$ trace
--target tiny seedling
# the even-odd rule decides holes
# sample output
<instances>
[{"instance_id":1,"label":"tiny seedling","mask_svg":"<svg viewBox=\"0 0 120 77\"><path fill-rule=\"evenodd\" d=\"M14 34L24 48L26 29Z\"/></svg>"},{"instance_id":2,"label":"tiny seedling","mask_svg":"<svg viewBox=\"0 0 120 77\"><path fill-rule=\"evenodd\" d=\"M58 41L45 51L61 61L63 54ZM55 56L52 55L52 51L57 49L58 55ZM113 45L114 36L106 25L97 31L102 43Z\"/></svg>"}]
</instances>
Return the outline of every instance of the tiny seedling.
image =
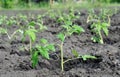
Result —
<instances>
[{"instance_id":1,"label":"tiny seedling","mask_svg":"<svg viewBox=\"0 0 120 77\"><path fill-rule=\"evenodd\" d=\"M27 35L29 37L30 47L30 53L32 50L32 42L33 44L36 40L36 33L40 31L42 31L46 29L47 29L47 27L42 25L40 22L41 21L37 22L33 21L29 22L26 26L22 26L20 30L22 31L20 31L23 37L24 38L22 38L24 42L25 39ZM36 25L39 25L40 28L38 29L35 28Z\"/></svg>"},{"instance_id":2,"label":"tiny seedling","mask_svg":"<svg viewBox=\"0 0 120 77\"><path fill-rule=\"evenodd\" d=\"M87 22L88 24L88 22L92 22L92 25L90 27L92 32L95 33L95 36L94 36L90 39L94 41L92 42L97 42L103 44L104 43L103 39L102 32L107 36L108 36L109 30L108 29L110 25L110 17L112 14L113 13L108 10L104 9L102 9L100 13L98 14L99 15L95 14L94 10L92 10L88 17Z\"/></svg>"},{"instance_id":3,"label":"tiny seedling","mask_svg":"<svg viewBox=\"0 0 120 77\"><path fill-rule=\"evenodd\" d=\"M36 41L36 33L38 32L35 28L33 23L32 22L28 24L28 28L26 29L22 28L21 27L20 32L22 35L23 36L22 39L24 41L27 35L29 37L30 47L30 53L32 48L32 43Z\"/></svg>"},{"instance_id":4,"label":"tiny seedling","mask_svg":"<svg viewBox=\"0 0 120 77\"><path fill-rule=\"evenodd\" d=\"M22 14L19 14L15 17L17 17L16 22L17 20L17 25L21 27L22 26L24 25L24 27L26 23L30 23L28 21L28 17L27 16ZM21 24L22 24L22 25L21 26Z\"/></svg>"},{"instance_id":5,"label":"tiny seedling","mask_svg":"<svg viewBox=\"0 0 120 77\"><path fill-rule=\"evenodd\" d=\"M65 23L69 21L71 22L77 18L79 18L79 14L80 14L79 12L78 15L75 15L74 13L74 9L72 7L67 14L59 12L59 16L57 20L57 22L58 22L62 23L61 22Z\"/></svg>"},{"instance_id":6,"label":"tiny seedling","mask_svg":"<svg viewBox=\"0 0 120 77\"><path fill-rule=\"evenodd\" d=\"M0 14L0 25L3 25L5 22L7 18L7 16L1 16Z\"/></svg>"},{"instance_id":7,"label":"tiny seedling","mask_svg":"<svg viewBox=\"0 0 120 77\"><path fill-rule=\"evenodd\" d=\"M33 50L32 55L32 59L31 57L32 62L32 66L33 68L37 65L38 61L39 53L43 58L48 59L50 59L49 55L49 51L55 51L55 49L54 44L49 44L47 40L43 38L41 39L40 40L39 44L34 47L36 48L33 48L32 52Z\"/></svg>"},{"instance_id":8,"label":"tiny seedling","mask_svg":"<svg viewBox=\"0 0 120 77\"><path fill-rule=\"evenodd\" d=\"M0 25L2 25L2 27L0 27L0 31L1 29L0 33L8 35L7 36L9 40L10 38L10 40L14 38L12 37L16 36L14 35L20 31L19 29L15 30L13 33L12 32L10 36L9 31L8 29L15 24L16 24L16 21L12 15L9 19L7 16L0 16L1 20L0 18Z\"/></svg>"},{"instance_id":9,"label":"tiny seedling","mask_svg":"<svg viewBox=\"0 0 120 77\"><path fill-rule=\"evenodd\" d=\"M63 72L64 70L64 63L67 62L63 60L64 53L63 52L63 47L66 37L70 36L74 33L80 34L80 33L84 32L84 29L82 27L75 24L71 24L73 23L69 21L64 22L67 24L63 25L63 27L65 30L64 31L59 33L57 36L60 40L61 42L61 44L59 44L61 53L61 68Z\"/></svg>"},{"instance_id":10,"label":"tiny seedling","mask_svg":"<svg viewBox=\"0 0 120 77\"><path fill-rule=\"evenodd\" d=\"M109 32L108 27L111 26L107 23L103 22L96 22L98 23L93 23L91 26L92 32L96 33L95 34L95 36L94 36L90 39L94 41L92 42L97 42L103 44L104 43L103 40L102 33L101 32L102 30L107 37Z\"/></svg>"},{"instance_id":11,"label":"tiny seedling","mask_svg":"<svg viewBox=\"0 0 120 77\"><path fill-rule=\"evenodd\" d=\"M38 32L39 31L47 30L47 27L43 25L43 22L42 17L45 15L41 16L43 15L38 15L37 22L34 23L39 26Z\"/></svg>"},{"instance_id":12,"label":"tiny seedling","mask_svg":"<svg viewBox=\"0 0 120 77\"><path fill-rule=\"evenodd\" d=\"M54 12L56 11L50 10L48 13L50 18L55 19L56 19L57 14L56 16L57 13Z\"/></svg>"},{"instance_id":13,"label":"tiny seedling","mask_svg":"<svg viewBox=\"0 0 120 77\"><path fill-rule=\"evenodd\" d=\"M66 59L68 60L64 61L64 63L69 61L81 58L84 60L82 61L85 61L89 59L96 59L98 58L92 55L79 55L79 53L75 50L73 48L72 53L74 56L74 58L70 59Z\"/></svg>"},{"instance_id":14,"label":"tiny seedling","mask_svg":"<svg viewBox=\"0 0 120 77\"><path fill-rule=\"evenodd\" d=\"M6 34L9 40L13 39L14 36L15 38L15 34L21 31L19 30L21 29L15 30L10 36L7 29L0 27L0 34Z\"/></svg>"}]
</instances>

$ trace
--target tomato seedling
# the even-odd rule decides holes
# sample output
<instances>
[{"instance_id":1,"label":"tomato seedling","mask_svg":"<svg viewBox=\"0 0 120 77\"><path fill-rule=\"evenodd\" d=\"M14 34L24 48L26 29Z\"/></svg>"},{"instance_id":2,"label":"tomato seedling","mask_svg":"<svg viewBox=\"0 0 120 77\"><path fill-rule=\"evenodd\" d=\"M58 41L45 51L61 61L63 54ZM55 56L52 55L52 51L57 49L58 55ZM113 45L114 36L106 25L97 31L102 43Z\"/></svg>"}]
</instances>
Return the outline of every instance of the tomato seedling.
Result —
<instances>
[{"instance_id":1,"label":"tomato seedling","mask_svg":"<svg viewBox=\"0 0 120 77\"><path fill-rule=\"evenodd\" d=\"M94 36L90 39L94 41L92 42L97 42L103 44L104 44L102 33L103 32L107 37L109 33L109 29L108 29L110 25L110 17L113 13L109 10L105 9L102 9L99 14L96 14L94 10L91 11L88 17L87 22L88 24L88 22L92 22L92 25L90 27L92 32L95 33L95 36Z\"/></svg>"},{"instance_id":2,"label":"tomato seedling","mask_svg":"<svg viewBox=\"0 0 120 77\"><path fill-rule=\"evenodd\" d=\"M74 33L80 34L80 33L84 32L84 29L82 27L72 23L73 22L67 21L65 22L66 24L62 26L65 30L64 31L59 33L57 36L60 40L61 42L62 43L58 46L60 46L61 56L61 70L64 71L64 62L67 62L63 60L63 45L65 41L66 37L70 36Z\"/></svg>"},{"instance_id":3,"label":"tomato seedling","mask_svg":"<svg viewBox=\"0 0 120 77\"><path fill-rule=\"evenodd\" d=\"M88 59L97 59L97 57L92 55L79 55L79 53L75 50L73 48L72 53L73 54L75 58L69 59L68 59L65 61L63 62L65 63L71 60L75 60L81 58L84 60L82 61L86 61Z\"/></svg>"},{"instance_id":4,"label":"tomato seedling","mask_svg":"<svg viewBox=\"0 0 120 77\"><path fill-rule=\"evenodd\" d=\"M16 24L16 21L13 17L13 16L8 19L8 17L6 16L0 16L0 26L1 24L0 31L1 34L6 34L9 40L10 38L10 40L14 38L12 37L15 37L15 34L19 32L21 30L19 29L15 30L13 33L12 32L10 36L9 31L8 29L15 24Z\"/></svg>"},{"instance_id":5,"label":"tomato seedling","mask_svg":"<svg viewBox=\"0 0 120 77\"><path fill-rule=\"evenodd\" d=\"M40 38L39 44L38 44L34 47L32 51L33 51L32 54L32 59L31 57L32 62L32 66L33 68L37 65L38 61L38 59L39 53L43 58L47 59L51 58L49 56L49 51L55 51L55 49L54 44L49 44L47 40L43 38L41 40Z\"/></svg>"}]
</instances>

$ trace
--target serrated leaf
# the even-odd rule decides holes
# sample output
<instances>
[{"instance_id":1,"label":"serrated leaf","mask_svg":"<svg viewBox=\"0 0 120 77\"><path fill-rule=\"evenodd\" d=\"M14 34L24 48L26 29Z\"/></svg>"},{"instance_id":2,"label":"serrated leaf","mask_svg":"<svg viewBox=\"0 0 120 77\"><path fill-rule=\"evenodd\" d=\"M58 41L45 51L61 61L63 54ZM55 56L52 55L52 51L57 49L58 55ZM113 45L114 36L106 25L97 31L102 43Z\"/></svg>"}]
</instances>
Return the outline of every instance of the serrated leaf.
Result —
<instances>
[{"instance_id":1,"label":"serrated leaf","mask_svg":"<svg viewBox=\"0 0 120 77\"><path fill-rule=\"evenodd\" d=\"M103 28L103 30L106 36L108 36L109 30L107 28Z\"/></svg>"},{"instance_id":2,"label":"serrated leaf","mask_svg":"<svg viewBox=\"0 0 120 77\"><path fill-rule=\"evenodd\" d=\"M31 57L32 63L32 67L35 68L36 64L37 66L38 60L38 52L36 50L32 55L32 59Z\"/></svg>"},{"instance_id":3,"label":"serrated leaf","mask_svg":"<svg viewBox=\"0 0 120 77\"><path fill-rule=\"evenodd\" d=\"M34 21L30 21L32 22L29 22L29 26L35 26L35 22Z\"/></svg>"},{"instance_id":4,"label":"serrated leaf","mask_svg":"<svg viewBox=\"0 0 120 77\"><path fill-rule=\"evenodd\" d=\"M0 28L0 33L4 33L3 34L7 32L7 30L3 28Z\"/></svg>"},{"instance_id":5,"label":"serrated leaf","mask_svg":"<svg viewBox=\"0 0 120 77\"><path fill-rule=\"evenodd\" d=\"M72 25L72 22L71 21L67 21L66 20L65 25L68 26Z\"/></svg>"},{"instance_id":6,"label":"serrated leaf","mask_svg":"<svg viewBox=\"0 0 120 77\"><path fill-rule=\"evenodd\" d=\"M38 15L37 18L40 19L42 18L42 15Z\"/></svg>"},{"instance_id":7,"label":"serrated leaf","mask_svg":"<svg viewBox=\"0 0 120 77\"><path fill-rule=\"evenodd\" d=\"M84 61L88 59L98 59L94 56L90 55L83 55L82 58Z\"/></svg>"},{"instance_id":8,"label":"serrated leaf","mask_svg":"<svg viewBox=\"0 0 120 77\"><path fill-rule=\"evenodd\" d=\"M55 50L54 44L50 44L46 46L46 48L52 51L56 51Z\"/></svg>"},{"instance_id":9,"label":"serrated leaf","mask_svg":"<svg viewBox=\"0 0 120 77\"><path fill-rule=\"evenodd\" d=\"M65 39L65 35L62 33L60 33L56 36L63 42Z\"/></svg>"},{"instance_id":10,"label":"serrated leaf","mask_svg":"<svg viewBox=\"0 0 120 77\"><path fill-rule=\"evenodd\" d=\"M94 36L90 39L94 42L99 42L100 40L98 37Z\"/></svg>"},{"instance_id":11,"label":"serrated leaf","mask_svg":"<svg viewBox=\"0 0 120 77\"><path fill-rule=\"evenodd\" d=\"M30 29L26 31L25 34L26 35L28 35L32 41L33 43L36 39L36 35L35 32L37 32L37 31L33 29Z\"/></svg>"},{"instance_id":12,"label":"serrated leaf","mask_svg":"<svg viewBox=\"0 0 120 77\"><path fill-rule=\"evenodd\" d=\"M104 27L106 27L111 26L107 23L103 22L102 25Z\"/></svg>"},{"instance_id":13,"label":"serrated leaf","mask_svg":"<svg viewBox=\"0 0 120 77\"><path fill-rule=\"evenodd\" d=\"M42 56L43 57L47 59L49 59L49 54L47 50L43 47L42 46L39 50L39 51Z\"/></svg>"},{"instance_id":14,"label":"serrated leaf","mask_svg":"<svg viewBox=\"0 0 120 77\"><path fill-rule=\"evenodd\" d=\"M47 30L47 27L40 23L37 23L40 28L40 30Z\"/></svg>"},{"instance_id":15,"label":"serrated leaf","mask_svg":"<svg viewBox=\"0 0 120 77\"><path fill-rule=\"evenodd\" d=\"M60 16L57 21L60 22L64 21L64 18L61 16Z\"/></svg>"},{"instance_id":16,"label":"serrated leaf","mask_svg":"<svg viewBox=\"0 0 120 77\"><path fill-rule=\"evenodd\" d=\"M85 31L82 27L77 25L73 25L72 27L74 32L77 33L85 32Z\"/></svg>"},{"instance_id":17,"label":"serrated leaf","mask_svg":"<svg viewBox=\"0 0 120 77\"><path fill-rule=\"evenodd\" d=\"M47 44L48 42L46 39L42 38L41 40L40 38L40 43Z\"/></svg>"},{"instance_id":18,"label":"serrated leaf","mask_svg":"<svg viewBox=\"0 0 120 77\"><path fill-rule=\"evenodd\" d=\"M66 29L68 31L71 27L66 25L62 25L62 27Z\"/></svg>"},{"instance_id":19,"label":"serrated leaf","mask_svg":"<svg viewBox=\"0 0 120 77\"><path fill-rule=\"evenodd\" d=\"M95 23L93 23L90 27L92 30L95 26Z\"/></svg>"},{"instance_id":20,"label":"serrated leaf","mask_svg":"<svg viewBox=\"0 0 120 77\"><path fill-rule=\"evenodd\" d=\"M102 29L104 32L106 36L108 36L108 32L109 32L108 28L109 24L107 23L102 23Z\"/></svg>"},{"instance_id":21,"label":"serrated leaf","mask_svg":"<svg viewBox=\"0 0 120 77\"><path fill-rule=\"evenodd\" d=\"M79 57L79 55L77 51L73 49L72 52L72 53L75 57Z\"/></svg>"}]
</instances>

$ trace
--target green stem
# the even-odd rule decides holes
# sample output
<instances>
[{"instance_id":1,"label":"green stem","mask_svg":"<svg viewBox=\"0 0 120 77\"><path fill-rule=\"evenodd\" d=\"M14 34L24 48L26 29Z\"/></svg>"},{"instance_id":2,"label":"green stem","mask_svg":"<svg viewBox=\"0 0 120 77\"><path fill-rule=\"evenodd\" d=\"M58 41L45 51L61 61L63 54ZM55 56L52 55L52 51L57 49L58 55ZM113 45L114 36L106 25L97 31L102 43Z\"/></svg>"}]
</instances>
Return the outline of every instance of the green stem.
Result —
<instances>
[{"instance_id":1,"label":"green stem","mask_svg":"<svg viewBox=\"0 0 120 77\"><path fill-rule=\"evenodd\" d=\"M111 23L110 17L108 14L108 22L110 27L110 21Z\"/></svg>"},{"instance_id":2,"label":"green stem","mask_svg":"<svg viewBox=\"0 0 120 77\"><path fill-rule=\"evenodd\" d=\"M14 36L19 30L19 29L15 31L14 31L12 35L10 36L7 31L7 33L6 33L9 39L12 39Z\"/></svg>"},{"instance_id":3,"label":"green stem","mask_svg":"<svg viewBox=\"0 0 120 77\"><path fill-rule=\"evenodd\" d=\"M32 42L30 38L30 53L32 53Z\"/></svg>"},{"instance_id":4,"label":"green stem","mask_svg":"<svg viewBox=\"0 0 120 77\"><path fill-rule=\"evenodd\" d=\"M102 44L104 44L102 35L100 31L99 30L100 42Z\"/></svg>"},{"instance_id":5,"label":"green stem","mask_svg":"<svg viewBox=\"0 0 120 77\"><path fill-rule=\"evenodd\" d=\"M64 65L63 54L63 41L60 46L61 54L61 70L64 71Z\"/></svg>"},{"instance_id":6,"label":"green stem","mask_svg":"<svg viewBox=\"0 0 120 77\"><path fill-rule=\"evenodd\" d=\"M81 57L76 57L78 58L68 59L63 62L64 63L65 63L69 61L79 59Z\"/></svg>"}]
</instances>

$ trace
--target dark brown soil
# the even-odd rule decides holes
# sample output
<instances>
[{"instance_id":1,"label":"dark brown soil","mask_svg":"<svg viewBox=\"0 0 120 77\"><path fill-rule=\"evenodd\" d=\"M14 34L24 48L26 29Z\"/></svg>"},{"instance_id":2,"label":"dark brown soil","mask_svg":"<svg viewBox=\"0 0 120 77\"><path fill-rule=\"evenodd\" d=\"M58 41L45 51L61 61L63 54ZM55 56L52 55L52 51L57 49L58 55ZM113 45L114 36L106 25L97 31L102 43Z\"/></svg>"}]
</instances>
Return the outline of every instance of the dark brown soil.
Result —
<instances>
[{"instance_id":1,"label":"dark brown soil","mask_svg":"<svg viewBox=\"0 0 120 77\"><path fill-rule=\"evenodd\" d=\"M70 61L66 63L65 64L65 71L61 73L60 62L60 58L58 57L60 53L58 48L56 48L56 52L51 53L50 55L51 59L49 60L45 60L40 57L38 65L33 69L31 65L30 56L29 52L27 50L25 51L19 50L19 47L23 45L28 45L29 43L27 40L25 43L21 42L21 40L20 39L14 40L10 43L9 42L5 35L0 35L0 77L120 77L120 9L118 6L118 13L113 15L111 18L111 26L109 29L109 35L108 37L104 37L104 42L106 43L102 45L97 43L93 43L90 39L92 35L89 28L89 24L86 23L86 20L88 15L86 10L82 10L81 12L80 19L76 20L75 23L78 24L83 27L86 31L80 35L73 34L75 35L72 36L67 38L64 45L65 55L64 53L64 58L69 58L67 57L72 56L71 51L72 49L76 49L77 50L79 54L83 55L86 54L90 54L94 55L99 58L95 60L89 59L86 61L81 60L83 59L78 59ZM58 39L56 38L56 34L61 30L60 26L56 21L46 17L44 19L44 26L45 24L48 28L49 29L37 35L39 38L38 40L43 37L49 40L50 43L54 42L55 43L59 43ZM19 13L28 14L32 14L34 15L39 14L40 11L3 11L0 13L1 15L5 14L10 16L15 15Z\"/></svg>"}]
</instances>

